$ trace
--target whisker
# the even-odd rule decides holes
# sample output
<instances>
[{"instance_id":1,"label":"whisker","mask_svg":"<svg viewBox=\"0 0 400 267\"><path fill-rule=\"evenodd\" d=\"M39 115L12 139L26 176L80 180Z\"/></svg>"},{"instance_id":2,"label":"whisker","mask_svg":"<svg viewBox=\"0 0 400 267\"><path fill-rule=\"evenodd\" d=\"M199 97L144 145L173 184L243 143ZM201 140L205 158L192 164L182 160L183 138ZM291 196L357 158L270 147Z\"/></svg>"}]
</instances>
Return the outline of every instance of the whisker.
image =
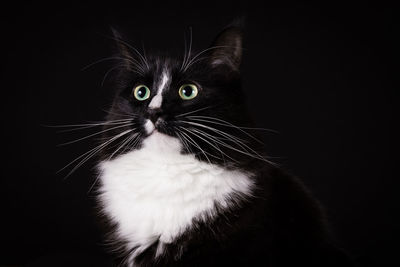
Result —
<instances>
[{"instance_id":1,"label":"whisker","mask_svg":"<svg viewBox=\"0 0 400 267\"><path fill-rule=\"evenodd\" d=\"M248 127L240 127L232 124L223 120L218 120L220 119L204 116L188 116L188 118L192 120L210 123L223 126L228 127L234 128L240 131L248 136L254 140L261 144L265 144L262 141L250 134L244 130L242 130ZM205 119L199 119L196 117L201 117L210 118L214 119L218 121L222 121L223 123L212 121ZM252 128L252 130L256 129L257 128Z\"/></svg>"},{"instance_id":2,"label":"whisker","mask_svg":"<svg viewBox=\"0 0 400 267\"><path fill-rule=\"evenodd\" d=\"M74 172L81 166L91 158L99 152L108 145L112 143L114 141L126 134L134 130L128 130L116 136L110 140L108 141L102 146L95 151L94 151L87 156L73 168L70 172L67 177L71 175Z\"/></svg>"},{"instance_id":3,"label":"whisker","mask_svg":"<svg viewBox=\"0 0 400 267\"><path fill-rule=\"evenodd\" d=\"M215 122L209 120L205 120L201 119L191 118L191 120L205 122L219 125L227 127L230 127L238 130L245 134L254 140L261 144L264 144L264 142L263 142L257 138L240 128L233 125L226 124Z\"/></svg>"},{"instance_id":4,"label":"whisker","mask_svg":"<svg viewBox=\"0 0 400 267\"><path fill-rule=\"evenodd\" d=\"M211 162L209 158L207 156L205 151L193 140L190 136L183 132L180 133L182 134L188 138L187 141L189 142L200 150L210 164L211 164Z\"/></svg>"},{"instance_id":5,"label":"whisker","mask_svg":"<svg viewBox=\"0 0 400 267\"><path fill-rule=\"evenodd\" d=\"M132 118L137 118L137 115L133 114L134 113L129 113L123 114L114 112L114 111L103 109L101 109L101 110L109 115L114 115L123 117Z\"/></svg>"},{"instance_id":6,"label":"whisker","mask_svg":"<svg viewBox=\"0 0 400 267\"><path fill-rule=\"evenodd\" d=\"M59 131L60 132L67 132L79 130L96 127L102 126L115 125L127 123L133 120L131 119L123 119L125 120L106 121L102 122L90 123L81 124L61 125L48 125L45 127L58 128L67 128L76 127L76 128Z\"/></svg>"},{"instance_id":7,"label":"whisker","mask_svg":"<svg viewBox=\"0 0 400 267\"><path fill-rule=\"evenodd\" d=\"M266 159L262 156L257 153L255 155L250 153L251 152L241 150L241 149L236 148L222 141L218 138L203 131L199 130L199 131L203 133L203 135L216 138L215 141L216 142L221 145L227 148L235 151L253 158L257 159L273 164L273 163Z\"/></svg>"},{"instance_id":8,"label":"whisker","mask_svg":"<svg viewBox=\"0 0 400 267\"><path fill-rule=\"evenodd\" d=\"M191 119L198 118L211 119L219 121L227 124L230 126L241 129L257 130L270 132L279 134L279 132L275 130L271 129L256 127L244 127L235 125L227 121L215 117L203 116L195 115L193 116L188 116L188 118L193 118Z\"/></svg>"},{"instance_id":9,"label":"whisker","mask_svg":"<svg viewBox=\"0 0 400 267\"><path fill-rule=\"evenodd\" d=\"M79 127L84 126L82 127L90 126L94 125L94 126L111 124L115 122L117 122L116 123L130 120L132 119L117 119L119 120L103 121L96 121L80 124L74 124L56 125L49 125L46 127L59 128L75 127Z\"/></svg>"},{"instance_id":10,"label":"whisker","mask_svg":"<svg viewBox=\"0 0 400 267\"><path fill-rule=\"evenodd\" d=\"M180 70L182 71L185 67L186 65L189 61L191 53L192 45L192 38L193 40L192 31L192 27L190 27L189 30L190 30L190 34L189 49L190 50L186 51L186 39L185 42L185 52L184 57Z\"/></svg>"},{"instance_id":11,"label":"whisker","mask_svg":"<svg viewBox=\"0 0 400 267\"><path fill-rule=\"evenodd\" d=\"M129 138L129 143L128 141L124 149L121 153L122 154L128 149L130 150L137 144L140 139L141 134L140 133L136 133L127 138ZM99 180L99 176L97 176L95 180L89 189L87 193L88 194L90 193L98 181ZM130 145L131 141L134 144Z\"/></svg>"},{"instance_id":12,"label":"whisker","mask_svg":"<svg viewBox=\"0 0 400 267\"><path fill-rule=\"evenodd\" d=\"M203 56L205 57L200 57L190 63L191 64L186 67L188 68L185 68L185 71L190 68L190 67L198 62L199 62L206 59L210 59L212 57L208 56Z\"/></svg>"},{"instance_id":13,"label":"whisker","mask_svg":"<svg viewBox=\"0 0 400 267\"><path fill-rule=\"evenodd\" d=\"M181 122L200 127L204 128L226 137L232 142L240 147L242 149L239 149L225 143L226 142L219 141L221 145L223 145L226 147L236 151L243 154L250 156L254 158L257 158L267 162L271 163L270 161L266 159L253 149L246 145L243 141L243 140L237 137L215 128L198 123L187 121L179 121ZM212 136L212 135L206 133L206 132L202 131L203 133L207 135ZM200 129L196 129L199 130L200 132Z\"/></svg>"},{"instance_id":14,"label":"whisker","mask_svg":"<svg viewBox=\"0 0 400 267\"><path fill-rule=\"evenodd\" d=\"M215 149L221 153L222 158L221 158L214 156L215 157L226 162L224 158L225 155L227 157L234 161L237 161L222 151L218 146L218 145L213 144L207 140L195 133L196 132L200 134L202 134L194 128L190 128L190 130L183 127L179 127L183 130L187 131L187 132L192 134L196 136L197 137L210 145ZM210 138L210 140L214 141L214 140Z\"/></svg>"},{"instance_id":15,"label":"whisker","mask_svg":"<svg viewBox=\"0 0 400 267\"><path fill-rule=\"evenodd\" d=\"M177 115L176 117L180 117L195 113L196 112L202 111L203 110L208 109L214 106L208 106L206 107L205 107L189 112Z\"/></svg>"},{"instance_id":16,"label":"whisker","mask_svg":"<svg viewBox=\"0 0 400 267\"><path fill-rule=\"evenodd\" d=\"M100 86L103 87L106 80L109 74L113 71L119 68L126 66L125 64L120 64L118 65L113 67L108 70L105 74L103 78Z\"/></svg>"},{"instance_id":17,"label":"whisker","mask_svg":"<svg viewBox=\"0 0 400 267\"><path fill-rule=\"evenodd\" d=\"M131 123L126 123L128 124L118 125L120 126L111 127L111 128L100 131L75 140L60 144L57 146L63 146L75 143L92 137L115 129L131 126L134 125ZM132 129L135 130L136 128Z\"/></svg>"},{"instance_id":18,"label":"whisker","mask_svg":"<svg viewBox=\"0 0 400 267\"><path fill-rule=\"evenodd\" d=\"M138 134L137 133L132 135L124 139L124 141L122 141L120 146L112 153L108 159L109 160L111 160L114 155L122 148L128 143L133 139L131 138L135 138Z\"/></svg>"},{"instance_id":19,"label":"whisker","mask_svg":"<svg viewBox=\"0 0 400 267\"><path fill-rule=\"evenodd\" d=\"M82 68L81 67L81 71L83 71L95 65L105 61L114 60L126 60L126 58L113 56L114 57L109 57L103 58L94 62L89 64L86 66Z\"/></svg>"},{"instance_id":20,"label":"whisker","mask_svg":"<svg viewBox=\"0 0 400 267\"><path fill-rule=\"evenodd\" d=\"M182 120L180 122L186 123L189 124L196 126L197 126L208 129L226 137L228 137L228 139L233 139L243 144L244 144L245 140L242 139L233 135L227 133L221 130L219 130L213 127L204 125L204 124L188 121Z\"/></svg>"},{"instance_id":21,"label":"whisker","mask_svg":"<svg viewBox=\"0 0 400 267\"><path fill-rule=\"evenodd\" d=\"M109 74L113 71L119 68L125 67L126 68L130 71L137 74L142 75L143 75L143 72L135 68L136 69L132 69L128 67L130 66L125 63L121 63L109 69L105 74L103 78L101 83L101 87L103 87L106 80ZM135 66L137 67L136 64Z\"/></svg>"},{"instance_id":22,"label":"whisker","mask_svg":"<svg viewBox=\"0 0 400 267\"><path fill-rule=\"evenodd\" d=\"M82 159L66 176L65 178L67 178L88 160L96 154L102 149L117 139L126 134L134 130L130 129L123 132L111 138L105 142L86 152L75 159L69 163L57 172L58 173L69 167L77 161L81 159Z\"/></svg>"},{"instance_id":23,"label":"whisker","mask_svg":"<svg viewBox=\"0 0 400 267\"><path fill-rule=\"evenodd\" d=\"M145 61L147 66L149 65L147 65L148 61L146 54L145 45L144 47L144 43L142 40L141 45L142 43L143 57Z\"/></svg>"},{"instance_id":24,"label":"whisker","mask_svg":"<svg viewBox=\"0 0 400 267\"><path fill-rule=\"evenodd\" d=\"M123 153L127 150L131 150L137 146L140 140L141 135L140 133L128 143L122 153Z\"/></svg>"},{"instance_id":25,"label":"whisker","mask_svg":"<svg viewBox=\"0 0 400 267\"><path fill-rule=\"evenodd\" d=\"M125 41L119 38L112 37L108 37L118 42L120 42L135 52L139 57L143 64L144 63L146 65L147 69L151 69L150 68L148 64L147 59L134 47Z\"/></svg>"},{"instance_id":26,"label":"whisker","mask_svg":"<svg viewBox=\"0 0 400 267\"><path fill-rule=\"evenodd\" d=\"M189 143L188 145L187 141L185 137L181 135L181 131L178 127L174 127L176 131L176 133L179 139L181 140L184 147L189 153L194 154L192 150L190 148Z\"/></svg>"},{"instance_id":27,"label":"whisker","mask_svg":"<svg viewBox=\"0 0 400 267\"><path fill-rule=\"evenodd\" d=\"M182 62L180 70L182 71L186 61L187 55L187 47L186 40L186 36L184 33L184 53Z\"/></svg>"},{"instance_id":28,"label":"whisker","mask_svg":"<svg viewBox=\"0 0 400 267\"><path fill-rule=\"evenodd\" d=\"M221 48L236 48L233 46L216 46L212 47L205 49L201 51L192 58L185 67L183 71L187 71L188 68L193 65L194 61L195 60L200 56L205 53L211 50Z\"/></svg>"},{"instance_id":29,"label":"whisker","mask_svg":"<svg viewBox=\"0 0 400 267\"><path fill-rule=\"evenodd\" d=\"M141 64L132 57L130 56L125 56L127 61L132 65L127 65L127 69L132 72L140 75L144 76L146 71ZM132 67L134 68L129 68Z\"/></svg>"}]
</instances>

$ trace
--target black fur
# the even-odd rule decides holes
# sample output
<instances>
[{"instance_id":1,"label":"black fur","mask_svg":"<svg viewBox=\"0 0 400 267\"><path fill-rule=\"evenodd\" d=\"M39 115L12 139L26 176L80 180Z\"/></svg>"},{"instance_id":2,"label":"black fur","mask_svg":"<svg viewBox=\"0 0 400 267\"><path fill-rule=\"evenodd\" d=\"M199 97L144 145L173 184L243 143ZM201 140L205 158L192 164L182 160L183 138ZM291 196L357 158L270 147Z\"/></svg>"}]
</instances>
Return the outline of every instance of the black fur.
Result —
<instances>
[{"instance_id":1,"label":"black fur","mask_svg":"<svg viewBox=\"0 0 400 267\"><path fill-rule=\"evenodd\" d=\"M158 243L154 244L137 257L135 261L138 266L353 266L347 255L335 246L320 206L298 179L288 174L275 165L264 159L264 149L251 135L257 137L257 131L246 128L240 130L231 126L202 121L202 124L208 125L245 140L246 148L226 139L225 142L232 147L220 146L222 154L212 142L207 142L192 133L191 138L208 154L205 154L193 144L188 144L190 149L184 149L181 153L194 153L199 160L213 163L231 169L238 169L254 173L256 189L251 198L238 195L231 195L235 205L229 211L216 205L218 217L205 223L194 219L193 226L171 244L166 245L164 254L158 258L154 257ZM172 72L172 82L163 97L163 104L157 115L164 119L164 123L158 125L157 129L164 134L179 137L174 127L194 127L180 121L179 114L196 111L194 115L216 117L235 125L246 127L254 127L244 104L244 97L241 87L241 79L239 70L241 58L242 28L240 23L234 23L226 28L216 39L212 46L200 54L194 64L182 71L182 59L175 59L165 56L152 56L146 59L148 67L135 50L122 40L120 35L114 32L119 47L121 62L120 70L115 79L115 97L107 119L111 120L124 119L132 115L132 121L140 126L138 130L145 139L146 134L143 128L143 121L150 116L147 107L152 98L142 102L132 98L132 89L139 84L146 84L152 91L152 96L156 93L154 88L166 64ZM177 93L179 86L188 82L196 84L199 88L199 96L190 101L181 100ZM116 157L122 152L113 154L121 139L103 149L102 158ZM105 132L104 138L109 139L130 127ZM131 251L122 251L117 255L121 261L128 256ZM253 155L260 154L255 158L238 151L249 150ZM117 246L123 246L125 240L113 240ZM210 134L216 134L206 129L199 128ZM140 142L133 149L140 149ZM112 238L113 225L109 230ZM141 71L137 70L136 64L140 65Z\"/></svg>"}]
</instances>

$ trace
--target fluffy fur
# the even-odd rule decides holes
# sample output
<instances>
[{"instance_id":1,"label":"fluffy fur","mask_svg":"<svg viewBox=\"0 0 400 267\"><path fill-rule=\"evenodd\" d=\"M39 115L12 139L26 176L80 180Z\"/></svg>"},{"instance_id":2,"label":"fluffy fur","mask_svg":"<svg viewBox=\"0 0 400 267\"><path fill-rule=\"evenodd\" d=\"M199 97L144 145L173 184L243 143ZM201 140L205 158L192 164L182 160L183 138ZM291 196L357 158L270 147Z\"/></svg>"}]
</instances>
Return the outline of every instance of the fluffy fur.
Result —
<instances>
[{"instance_id":1,"label":"fluffy fur","mask_svg":"<svg viewBox=\"0 0 400 267\"><path fill-rule=\"evenodd\" d=\"M181 143L176 139L159 133L155 133L145 140L141 149L130 152L110 161L104 161L100 164L102 184L100 198L104 207L105 213L118 225L116 235L127 242L126 249L135 251L129 257L129 262L134 262L134 258L155 242L159 241L155 257L159 256L163 251L164 246L171 243L184 232L191 227L194 219L204 222L211 221L216 214L215 204L225 209L234 205L231 199L233 193L247 196L251 194L252 181L249 174L238 171L232 171L224 169L218 166L199 161L192 155L181 155Z\"/></svg>"},{"instance_id":2,"label":"fluffy fur","mask_svg":"<svg viewBox=\"0 0 400 267\"><path fill-rule=\"evenodd\" d=\"M108 237L118 250L115 260L128 266L337 266L351 266L350 262L344 253L334 245L321 209L318 203L295 177L289 175L268 160L257 137L257 131L248 115L241 86L240 65L241 60L242 28L240 24L234 23L221 32L210 47L196 53L189 50L182 59L165 56L151 56L147 59L115 33L119 49L117 58L121 58L120 70L115 79L114 98L102 133L104 138L99 146L101 153L99 168L100 183L98 190L100 208L108 226ZM181 98L177 91L184 84L192 84L198 88L198 95L189 101ZM150 97L143 101L134 97L133 88L142 84L150 88Z\"/></svg>"}]
</instances>

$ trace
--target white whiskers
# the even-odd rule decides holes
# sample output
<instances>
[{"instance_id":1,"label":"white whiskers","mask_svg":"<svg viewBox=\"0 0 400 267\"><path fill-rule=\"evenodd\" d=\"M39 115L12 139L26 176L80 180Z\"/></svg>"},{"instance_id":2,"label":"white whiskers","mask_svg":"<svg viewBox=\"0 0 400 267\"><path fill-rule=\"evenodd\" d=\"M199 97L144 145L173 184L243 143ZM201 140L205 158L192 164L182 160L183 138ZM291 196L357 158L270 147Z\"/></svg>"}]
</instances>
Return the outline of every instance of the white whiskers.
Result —
<instances>
[{"instance_id":1,"label":"white whiskers","mask_svg":"<svg viewBox=\"0 0 400 267\"><path fill-rule=\"evenodd\" d=\"M196 110L180 114L179 114L176 116L177 118L189 115L190 114L196 113L197 112L202 111L206 109L208 109L214 106L207 106L199 109L196 109Z\"/></svg>"},{"instance_id":2,"label":"white whiskers","mask_svg":"<svg viewBox=\"0 0 400 267\"><path fill-rule=\"evenodd\" d=\"M133 129L129 129L111 138L110 138L106 141L92 149L86 152L75 159L58 171L58 173L64 170L79 160L80 160L71 171L67 174L65 178L69 177L72 174L81 166L91 158L98 153L107 146L119 138L133 131Z\"/></svg>"},{"instance_id":3,"label":"white whiskers","mask_svg":"<svg viewBox=\"0 0 400 267\"><path fill-rule=\"evenodd\" d=\"M46 125L46 127L57 128L69 128L71 129L62 130L58 132L68 132L73 131L80 130L102 126L114 125L127 123L132 121L132 117L128 119L111 120L109 121L95 122L91 122L80 124L59 125Z\"/></svg>"},{"instance_id":4,"label":"white whiskers","mask_svg":"<svg viewBox=\"0 0 400 267\"><path fill-rule=\"evenodd\" d=\"M206 158L209 162L209 156L224 161L226 164L226 158L228 158L234 162L238 162L234 157L222 149L223 148L239 153L246 156L273 164L274 164L254 149L248 144L248 141L238 136L220 129L221 127L218 129L212 126L213 125L228 127L234 129L243 134L262 144L262 141L261 141L246 131L247 130L253 130L276 131L262 128L240 127L229 122L218 118L207 116L185 116L199 111L203 109L193 111L178 115L177 117L185 117L176 122L182 125L186 125L185 127L181 126L174 127L178 130L178 135L187 150L189 147L189 143L199 150ZM212 154L210 151L205 151L194 139L194 138L207 144L213 148L220 156Z\"/></svg>"},{"instance_id":5,"label":"white whiskers","mask_svg":"<svg viewBox=\"0 0 400 267\"><path fill-rule=\"evenodd\" d=\"M131 124L124 123L121 125L117 126L106 129L89 135L83 137L75 140L60 144L59 146L63 146L75 143L92 137L94 136L101 135L103 133L114 130L120 128L122 128L127 127L133 125Z\"/></svg>"},{"instance_id":6,"label":"white whiskers","mask_svg":"<svg viewBox=\"0 0 400 267\"><path fill-rule=\"evenodd\" d=\"M132 120L136 116L130 116L129 118L96 122L92 122L80 124L50 126L48 127L63 128L70 128L60 131L63 132L67 132L91 129L101 126L101 130L95 132L77 139L63 143L57 146L63 146L73 144L97 136L101 136L106 133L108 134L113 131L118 133L112 133L108 140L103 140L102 143L82 154L70 162L58 171L59 173L73 165L73 167L64 178L67 178L79 168L104 149L111 146L112 144L116 144L116 148L108 158L111 158L125 152L127 149L131 149L138 145L141 133L137 132L138 128L134 127L136 123Z\"/></svg>"},{"instance_id":7,"label":"white whiskers","mask_svg":"<svg viewBox=\"0 0 400 267\"><path fill-rule=\"evenodd\" d=\"M118 151L124 148L122 152L119 154L123 154L127 149L131 149L135 147L138 143L140 139L141 134L139 133L135 133L131 135L130 135L122 141L118 148L109 156L108 160L110 160L115 155L119 152ZM97 182L99 178L99 176L98 175L90 188L89 188L88 192L89 194ZM127 133L129 133L133 131L135 129L132 129L132 130ZM102 149L101 147L99 151ZM120 138L122 136L121 134Z\"/></svg>"}]
</instances>

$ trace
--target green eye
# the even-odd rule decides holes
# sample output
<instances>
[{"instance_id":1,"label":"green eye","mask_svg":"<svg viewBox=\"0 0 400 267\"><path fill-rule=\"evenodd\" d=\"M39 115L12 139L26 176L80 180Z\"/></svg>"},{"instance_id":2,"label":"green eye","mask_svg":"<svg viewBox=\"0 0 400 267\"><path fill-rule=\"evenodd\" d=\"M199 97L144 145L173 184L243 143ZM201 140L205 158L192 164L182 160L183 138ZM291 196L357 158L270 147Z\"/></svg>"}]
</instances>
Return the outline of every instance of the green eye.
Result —
<instances>
[{"instance_id":1,"label":"green eye","mask_svg":"<svg viewBox=\"0 0 400 267\"><path fill-rule=\"evenodd\" d=\"M143 85L138 85L140 86L135 87L134 92L134 96L137 100L142 101L148 99L150 95L150 90L147 86Z\"/></svg>"},{"instance_id":2,"label":"green eye","mask_svg":"<svg viewBox=\"0 0 400 267\"><path fill-rule=\"evenodd\" d=\"M196 85L192 84L185 84L180 87L179 92L180 97L184 100L190 100L196 97L198 93L198 89Z\"/></svg>"}]
</instances>

